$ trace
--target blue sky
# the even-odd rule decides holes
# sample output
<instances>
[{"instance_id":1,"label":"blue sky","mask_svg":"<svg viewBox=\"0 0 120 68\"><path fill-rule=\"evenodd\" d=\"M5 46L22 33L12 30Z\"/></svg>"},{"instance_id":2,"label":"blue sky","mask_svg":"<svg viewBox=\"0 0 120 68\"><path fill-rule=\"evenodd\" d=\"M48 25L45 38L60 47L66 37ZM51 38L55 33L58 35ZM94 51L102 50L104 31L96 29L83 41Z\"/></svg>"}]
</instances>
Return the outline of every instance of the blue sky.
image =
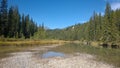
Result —
<instances>
[{"instance_id":1,"label":"blue sky","mask_svg":"<svg viewBox=\"0 0 120 68\"><path fill-rule=\"evenodd\" d=\"M47 28L55 29L56 28L62 28L72 25L79 23L82 23L89 20L90 17L92 16L93 12L94 11L98 13L101 12L103 15L105 8L106 2L109 1L112 7L112 9L116 10L116 8L120 8L120 0L8 0L8 2L9 6L13 5L16 6L16 4L19 8L19 10L21 14L24 13L25 15L29 14L34 20L36 22L39 24L44 23Z\"/></svg>"}]
</instances>

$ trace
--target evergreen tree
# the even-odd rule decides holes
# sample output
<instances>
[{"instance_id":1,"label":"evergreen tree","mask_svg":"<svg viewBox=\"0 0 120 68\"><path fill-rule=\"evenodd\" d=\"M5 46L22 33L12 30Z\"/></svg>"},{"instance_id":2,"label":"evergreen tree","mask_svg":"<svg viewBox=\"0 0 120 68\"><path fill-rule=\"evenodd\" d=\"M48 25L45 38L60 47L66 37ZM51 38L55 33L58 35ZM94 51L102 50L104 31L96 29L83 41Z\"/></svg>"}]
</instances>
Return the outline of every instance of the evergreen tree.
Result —
<instances>
[{"instance_id":1,"label":"evergreen tree","mask_svg":"<svg viewBox=\"0 0 120 68\"><path fill-rule=\"evenodd\" d=\"M22 27L21 16L19 14L19 18L18 27L18 38L21 38L22 36Z\"/></svg>"},{"instance_id":2,"label":"evergreen tree","mask_svg":"<svg viewBox=\"0 0 120 68\"><path fill-rule=\"evenodd\" d=\"M2 34L2 24L1 17L1 13L0 14L0 37ZM1 7L0 10L1 11Z\"/></svg>"},{"instance_id":3,"label":"evergreen tree","mask_svg":"<svg viewBox=\"0 0 120 68\"><path fill-rule=\"evenodd\" d=\"M7 0L3 0L1 1L0 10L0 36L8 37L13 38L13 37L16 38L22 38L20 37L25 36L25 38L30 38L31 35L32 37L37 30L37 26L36 23L32 20L30 20L29 15L26 16L22 15L22 19L18 9L18 7L14 6L12 6L9 8L9 12L6 11L8 11L7 8Z\"/></svg>"},{"instance_id":4,"label":"evergreen tree","mask_svg":"<svg viewBox=\"0 0 120 68\"><path fill-rule=\"evenodd\" d=\"M7 28L9 29L8 36L11 37L9 38L14 37L14 14L13 16L14 10L12 9L15 9L11 6L9 10L8 19L8 23L9 27Z\"/></svg>"},{"instance_id":5,"label":"evergreen tree","mask_svg":"<svg viewBox=\"0 0 120 68\"><path fill-rule=\"evenodd\" d=\"M88 36L90 42L91 41L92 41L94 37L94 33L93 24L93 20L91 16L89 23L89 30L88 28L89 34L89 38Z\"/></svg>"},{"instance_id":6,"label":"evergreen tree","mask_svg":"<svg viewBox=\"0 0 120 68\"><path fill-rule=\"evenodd\" d=\"M93 41L96 41L97 39L97 29L98 21L98 17L96 12L94 12L93 15L93 26L92 24L93 28Z\"/></svg>"},{"instance_id":7,"label":"evergreen tree","mask_svg":"<svg viewBox=\"0 0 120 68\"><path fill-rule=\"evenodd\" d=\"M114 37L116 40L120 40L120 19L119 21L120 15L120 10L119 9L117 10L112 12L112 33Z\"/></svg>"},{"instance_id":8,"label":"evergreen tree","mask_svg":"<svg viewBox=\"0 0 120 68\"><path fill-rule=\"evenodd\" d=\"M0 35L4 35L4 37L7 37L8 31L8 27L7 29L8 25L8 21L7 10L7 0L2 0L0 8L0 17L1 15L0 22L1 20L0 25Z\"/></svg>"},{"instance_id":9,"label":"evergreen tree","mask_svg":"<svg viewBox=\"0 0 120 68\"><path fill-rule=\"evenodd\" d=\"M9 23L8 21L9 27L8 26L9 30L9 35L10 37L14 37L17 38L20 31L19 30L20 26L19 28L20 18L19 12L17 7L11 7L9 10L8 19Z\"/></svg>"},{"instance_id":10,"label":"evergreen tree","mask_svg":"<svg viewBox=\"0 0 120 68\"><path fill-rule=\"evenodd\" d=\"M23 13L22 17L22 21L21 24L22 28L20 29L22 29L22 33L23 35L21 36L25 36L25 17Z\"/></svg>"},{"instance_id":11,"label":"evergreen tree","mask_svg":"<svg viewBox=\"0 0 120 68\"><path fill-rule=\"evenodd\" d=\"M25 16L25 38L30 38L30 22L29 15Z\"/></svg>"},{"instance_id":12,"label":"evergreen tree","mask_svg":"<svg viewBox=\"0 0 120 68\"><path fill-rule=\"evenodd\" d=\"M102 19L103 21L101 14L102 13L99 13L98 18L97 31L97 41L101 41L102 35Z\"/></svg>"},{"instance_id":13,"label":"evergreen tree","mask_svg":"<svg viewBox=\"0 0 120 68\"><path fill-rule=\"evenodd\" d=\"M107 3L105 11L104 21L103 30L103 41L106 42L112 41L111 28L112 24L111 19L111 10L112 12L111 7L109 3Z\"/></svg>"},{"instance_id":14,"label":"evergreen tree","mask_svg":"<svg viewBox=\"0 0 120 68\"><path fill-rule=\"evenodd\" d=\"M19 29L20 17L19 12L17 7L15 7L14 12L14 18L15 16L14 20L15 18L14 22L14 26L15 24L14 29L15 27L14 32L16 34L14 34L17 39L18 35L18 31Z\"/></svg>"}]
</instances>

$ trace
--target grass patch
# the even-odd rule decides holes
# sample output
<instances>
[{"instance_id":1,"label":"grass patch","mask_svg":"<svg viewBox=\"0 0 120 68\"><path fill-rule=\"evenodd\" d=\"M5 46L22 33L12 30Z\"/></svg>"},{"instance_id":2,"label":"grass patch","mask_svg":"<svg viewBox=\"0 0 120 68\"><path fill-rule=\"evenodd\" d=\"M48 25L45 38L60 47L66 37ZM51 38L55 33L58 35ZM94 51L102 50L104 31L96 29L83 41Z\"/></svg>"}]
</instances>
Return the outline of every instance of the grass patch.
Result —
<instances>
[{"instance_id":1,"label":"grass patch","mask_svg":"<svg viewBox=\"0 0 120 68\"><path fill-rule=\"evenodd\" d=\"M72 44L66 44L63 46L59 46L54 49L55 50L60 52L69 53L73 53L77 52L91 54L96 56L96 60L99 61L105 62L113 65L117 67L120 67L120 49L114 49L102 48L91 46L89 46L77 44L70 43Z\"/></svg>"},{"instance_id":2,"label":"grass patch","mask_svg":"<svg viewBox=\"0 0 120 68\"><path fill-rule=\"evenodd\" d=\"M48 45L57 44L62 44L67 42L69 41L55 40L34 40L26 39L28 40L20 39L4 39L0 40L0 58L3 58L9 56L8 53L15 52L23 51L31 48L41 46L46 45L50 44Z\"/></svg>"},{"instance_id":3,"label":"grass patch","mask_svg":"<svg viewBox=\"0 0 120 68\"><path fill-rule=\"evenodd\" d=\"M18 46L0 46L0 58L8 57L10 55L7 53L17 52L26 50L28 50L26 49L30 47Z\"/></svg>"},{"instance_id":4,"label":"grass patch","mask_svg":"<svg viewBox=\"0 0 120 68\"><path fill-rule=\"evenodd\" d=\"M11 45L38 45L51 44L60 44L68 42L69 41L56 40L18 40L20 41L16 40L17 41L13 40L15 41L11 40L13 41L0 41L0 46L4 46L8 45L6 46Z\"/></svg>"}]
</instances>

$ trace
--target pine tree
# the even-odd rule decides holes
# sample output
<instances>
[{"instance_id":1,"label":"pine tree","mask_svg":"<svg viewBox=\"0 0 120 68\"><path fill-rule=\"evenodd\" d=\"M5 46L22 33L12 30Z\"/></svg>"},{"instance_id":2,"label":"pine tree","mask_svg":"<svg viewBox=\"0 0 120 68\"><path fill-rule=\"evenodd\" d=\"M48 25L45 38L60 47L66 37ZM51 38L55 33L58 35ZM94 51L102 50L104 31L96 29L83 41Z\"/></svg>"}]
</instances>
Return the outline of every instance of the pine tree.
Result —
<instances>
[{"instance_id":1,"label":"pine tree","mask_svg":"<svg viewBox=\"0 0 120 68\"><path fill-rule=\"evenodd\" d=\"M2 0L0 8L0 16L1 14L0 22L1 20L0 25L0 35L4 35L4 37L7 37L8 31L7 33L8 29L7 26L8 28L8 22L7 9L7 0Z\"/></svg>"},{"instance_id":2,"label":"pine tree","mask_svg":"<svg viewBox=\"0 0 120 68\"><path fill-rule=\"evenodd\" d=\"M20 20L20 15L19 14L18 7L15 7L14 12L14 18L15 16L14 21L14 26L15 24L14 29L15 27L14 32L16 34L14 34L16 38L18 37L18 33Z\"/></svg>"},{"instance_id":3,"label":"pine tree","mask_svg":"<svg viewBox=\"0 0 120 68\"><path fill-rule=\"evenodd\" d=\"M120 15L120 10L119 9L117 10L112 12L112 31L113 35L116 40L120 40L120 19L119 21Z\"/></svg>"},{"instance_id":4,"label":"pine tree","mask_svg":"<svg viewBox=\"0 0 120 68\"><path fill-rule=\"evenodd\" d=\"M89 23L89 30L88 28L89 34L89 41L92 41L94 36L92 35L94 35L93 32L94 34L93 27L93 20L91 16Z\"/></svg>"},{"instance_id":5,"label":"pine tree","mask_svg":"<svg viewBox=\"0 0 120 68\"><path fill-rule=\"evenodd\" d=\"M21 38L22 36L22 26L21 17L19 13L19 17L18 28L18 38Z\"/></svg>"},{"instance_id":6,"label":"pine tree","mask_svg":"<svg viewBox=\"0 0 120 68\"><path fill-rule=\"evenodd\" d=\"M0 14L0 37L2 34L2 24L1 17L1 13ZM1 8L0 10L1 11Z\"/></svg>"},{"instance_id":7,"label":"pine tree","mask_svg":"<svg viewBox=\"0 0 120 68\"><path fill-rule=\"evenodd\" d=\"M21 36L25 36L25 38L30 38L30 36L33 36L36 31L37 33L37 28L38 28L36 24L33 20L30 20L29 15L26 16L22 15L22 19L18 9L18 7L14 6L12 6L9 8L9 12L6 11L8 11L7 8L7 0L3 0L1 1L0 10L0 36L2 36L11 38L15 37L13 38L21 38Z\"/></svg>"},{"instance_id":8,"label":"pine tree","mask_svg":"<svg viewBox=\"0 0 120 68\"><path fill-rule=\"evenodd\" d=\"M22 18L22 22L21 23L22 29L21 27L22 31L23 36L25 36L25 17L23 13Z\"/></svg>"},{"instance_id":9,"label":"pine tree","mask_svg":"<svg viewBox=\"0 0 120 68\"><path fill-rule=\"evenodd\" d=\"M101 13L99 13L98 18L97 31L97 41L101 41L102 35L102 18Z\"/></svg>"},{"instance_id":10,"label":"pine tree","mask_svg":"<svg viewBox=\"0 0 120 68\"><path fill-rule=\"evenodd\" d=\"M112 12L111 7L109 3L107 3L105 11L104 21L103 30L103 40L104 42L108 42L112 41L111 27L112 26L111 17L111 10Z\"/></svg>"},{"instance_id":11,"label":"pine tree","mask_svg":"<svg viewBox=\"0 0 120 68\"><path fill-rule=\"evenodd\" d=\"M97 14L94 10L93 17L93 26L92 24L93 28L93 41L96 41L97 39L97 29L98 21Z\"/></svg>"},{"instance_id":12,"label":"pine tree","mask_svg":"<svg viewBox=\"0 0 120 68\"><path fill-rule=\"evenodd\" d=\"M33 36L34 36L34 34L36 31L36 27L37 27L32 18L30 21L30 35Z\"/></svg>"},{"instance_id":13,"label":"pine tree","mask_svg":"<svg viewBox=\"0 0 120 68\"><path fill-rule=\"evenodd\" d=\"M20 21L20 17L19 12L17 7L13 7L13 5L9 10L8 19L9 23L8 21L9 27L8 26L9 30L9 35L10 37L14 37L17 38L19 33L19 27L20 29L19 25Z\"/></svg>"},{"instance_id":14,"label":"pine tree","mask_svg":"<svg viewBox=\"0 0 120 68\"><path fill-rule=\"evenodd\" d=\"M30 38L30 22L29 15L25 16L25 38Z\"/></svg>"},{"instance_id":15,"label":"pine tree","mask_svg":"<svg viewBox=\"0 0 120 68\"><path fill-rule=\"evenodd\" d=\"M11 6L9 10L8 19L8 23L9 27L8 28L9 30L8 35L10 38L14 37L14 14L13 16L14 10L12 9L15 9Z\"/></svg>"}]
</instances>

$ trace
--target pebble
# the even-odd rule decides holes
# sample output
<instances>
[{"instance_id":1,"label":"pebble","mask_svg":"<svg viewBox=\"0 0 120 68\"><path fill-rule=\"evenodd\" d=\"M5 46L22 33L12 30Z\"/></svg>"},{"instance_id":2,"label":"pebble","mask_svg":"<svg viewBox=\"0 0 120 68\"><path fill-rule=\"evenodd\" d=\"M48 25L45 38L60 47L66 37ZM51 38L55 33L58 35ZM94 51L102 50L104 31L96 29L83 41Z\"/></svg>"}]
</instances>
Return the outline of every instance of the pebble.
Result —
<instances>
[{"instance_id":1,"label":"pebble","mask_svg":"<svg viewBox=\"0 0 120 68\"><path fill-rule=\"evenodd\" d=\"M99 62L98 62L91 59L95 57L94 56L86 54L77 54L77 56L73 56L66 58L61 57L57 57L42 59L34 57L32 52L19 52L17 53L12 53L13 56L6 58L1 59L0 62L0 68L114 68L113 66L105 63Z\"/></svg>"}]
</instances>

